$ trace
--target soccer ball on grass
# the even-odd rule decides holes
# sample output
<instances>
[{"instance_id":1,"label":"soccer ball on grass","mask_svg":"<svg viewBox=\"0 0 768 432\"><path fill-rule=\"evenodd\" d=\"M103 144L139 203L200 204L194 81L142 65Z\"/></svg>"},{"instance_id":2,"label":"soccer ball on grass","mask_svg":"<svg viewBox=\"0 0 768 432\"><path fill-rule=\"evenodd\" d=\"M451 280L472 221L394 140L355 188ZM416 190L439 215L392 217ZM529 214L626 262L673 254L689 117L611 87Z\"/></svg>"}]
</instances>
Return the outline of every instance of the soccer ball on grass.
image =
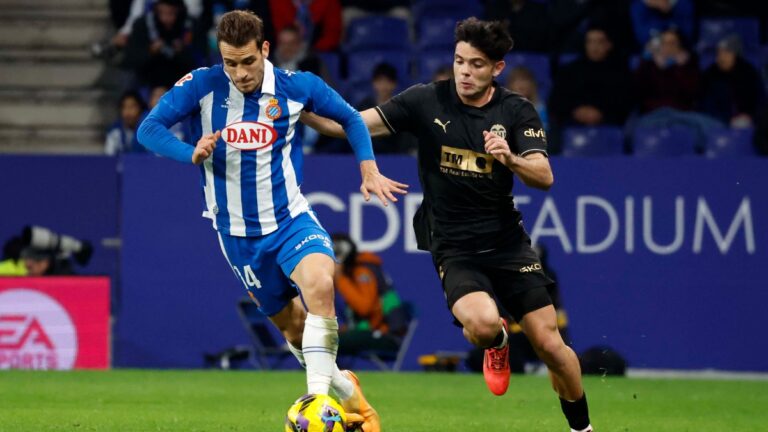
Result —
<instances>
[{"instance_id":1,"label":"soccer ball on grass","mask_svg":"<svg viewBox=\"0 0 768 432\"><path fill-rule=\"evenodd\" d=\"M326 395L308 394L299 398L289 409L286 417L285 426L285 432L345 432L346 422L346 414L341 406L332 398Z\"/></svg>"}]
</instances>

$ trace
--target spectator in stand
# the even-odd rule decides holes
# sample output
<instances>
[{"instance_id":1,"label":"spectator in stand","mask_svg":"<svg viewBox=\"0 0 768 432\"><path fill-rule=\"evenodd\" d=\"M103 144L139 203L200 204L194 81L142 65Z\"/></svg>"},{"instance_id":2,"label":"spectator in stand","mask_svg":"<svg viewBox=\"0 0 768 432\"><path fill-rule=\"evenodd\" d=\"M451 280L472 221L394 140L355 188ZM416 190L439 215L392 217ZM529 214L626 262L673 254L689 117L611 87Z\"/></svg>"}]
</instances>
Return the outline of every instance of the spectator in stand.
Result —
<instances>
[{"instance_id":1,"label":"spectator in stand","mask_svg":"<svg viewBox=\"0 0 768 432\"><path fill-rule=\"evenodd\" d=\"M514 40L515 50L525 51L548 52L550 45L550 19L546 4L527 0L493 0L487 3L485 14L488 20L498 20L506 23L510 34Z\"/></svg>"},{"instance_id":2,"label":"spectator in stand","mask_svg":"<svg viewBox=\"0 0 768 432\"><path fill-rule=\"evenodd\" d=\"M684 126L696 134L695 151L702 152L708 137L713 131L725 127L719 120L706 114L694 111L698 102L700 87L700 74L698 68L698 61L684 47L682 38L676 30L671 29L663 32L660 36L649 43L648 58L641 63L635 74L635 90L638 96L641 117L634 119L634 123L629 126L629 133L638 128L647 129L655 129L676 126Z\"/></svg>"},{"instance_id":3,"label":"spectator in stand","mask_svg":"<svg viewBox=\"0 0 768 432\"><path fill-rule=\"evenodd\" d=\"M733 127L752 127L755 123L756 116L765 101L765 88L759 73L751 64L742 57L742 49L740 39L735 34L722 40L718 43L716 61L703 74L701 107L702 111Z\"/></svg>"},{"instance_id":4,"label":"spectator in stand","mask_svg":"<svg viewBox=\"0 0 768 432\"><path fill-rule=\"evenodd\" d=\"M135 21L143 16L152 5L155 0L110 0L110 10L113 23L118 30L111 41L114 46L120 48L124 48L127 44ZM200 17L203 9L203 0L184 0L187 11L190 16L196 19Z\"/></svg>"},{"instance_id":5,"label":"spectator in stand","mask_svg":"<svg viewBox=\"0 0 768 432\"><path fill-rule=\"evenodd\" d=\"M202 36L196 27L195 21L187 13L183 0L157 0L150 11L134 23L126 52L125 66L134 70L139 85L152 87L160 85L170 87L187 72L200 64L205 48Z\"/></svg>"},{"instance_id":6,"label":"spectator in stand","mask_svg":"<svg viewBox=\"0 0 768 432\"><path fill-rule=\"evenodd\" d=\"M666 30L674 28L687 40L693 40L694 32L694 9L693 0L634 0L630 10L636 39L640 46L644 46Z\"/></svg>"},{"instance_id":7,"label":"spectator in stand","mask_svg":"<svg viewBox=\"0 0 768 432\"><path fill-rule=\"evenodd\" d=\"M366 97L358 104L357 109L360 111L380 105L391 99L398 87L398 78L396 68L387 63L381 63L375 67L372 74L371 83L373 91L373 95ZM372 139L375 154L398 153L407 153L415 155L418 144L413 136L409 134L396 134L388 136L382 137Z\"/></svg>"},{"instance_id":8,"label":"spectator in stand","mask_svg":"<svg viewBox=\"0 0 768 432\"><path fill-rule=\"evenodd\" d=\"M506 86L509 90L521 95L530 101L534 106L539 115L545 130L549 129L547 109L545 105L539 96L538 85L534 76L531 70L522 66L512 68L507 78Z\"/></svg>"},{"instance_id":9,"label":"spectator in stand","mask_svg":"<svg viewBox=\"0 0 768 432\"><path fill-rule=\"evenodd\" d=\"M662 107L667 107L685 111L694 110L700 83L700 76L696 59L689 52L685 47L681 36L675 29L669 29L662 33L650 43L646 59L642 61L635 74L635 89L639 98L640 112L644 114Z\"/></svg>"},{"instance_id":10,"label":"spectator in stand","mask_svg":"<svg viewBox=\"0 0 768 432\"><path fill-rule=\"evenodd\" d=\"M281 29L277 36L275 54L275 64L278 68L293 71L299 70L313 73L324 78L324 80L328 81L324 75L321 61L318 57L307 50L307 44L301 37L300 29L296 25L290 24Z\"/></svg>"},{"instance_id":11,"label":"spectator in stand","mask_svg":"<svg viewBox=\"0 0 768 432\"><path fill-rule=\"evenodd\" d=\"M120 113L118 120L115 121L106 134L105 147L105 154L113 156L121 153L140 152L145 152L144 147L138 144L135 138L135 133L144 116L147 114L147 106L139 93L135 91L127 91L121 96L119 104Z\"/></svg>"},{"instance_id":12,"label":"spectator in stand","mask_svg":"<svg viewBox=\"0 0 768 432\"><path fill-rule=\"evenodd\" d=\"M576 126L621 125L625 120L629 110L630 89L629 72L626 62L615 53L613 43L606 29L594 25L585 33L582 55L574 61L561 67L555 79L549 106L553 123L559 127Z\"/></svg>"},{"instance_id":13,"label":"spectator in stand","mask_svg":"<svg viewBox=\"0 0 768 432\"><path fill-rule=\"evenodd\" d=\"M411 23L412 17L410 7L410 0L341 0L342 10L342 17L344 28L354 19L369 15L384 15L404 19Z\"/></svg>"},{"instance_id":14,"label":"spectator in stand","mask_svg":"<svg viewBox=\"0 0 768 432\"><path fill-rule=\"evenodd\" d=\"M602 25L611 36L614 52L621 56L628 56L635 49L635 40L630 17L630 6L633 0L588 0L584 1L564 0L549 0L549 5L551 24L550 32L552 40L551 45L551 52L558 53L578 53L582 51L584 43L584 34L589 28L597 24Z\"/></svg>"},{"instance_id":15,"label":"spectator in stand","mask_svg":"<svg viewBox=\"0 0 768 432\"><path fill-rule=\"evenodd\" d=\"M275 32L279 34L282 29L290 25L296 25L300 30L302 37L312 49L319 51L335 51L339 46L342 32L341 7L339 0L270 0L271 17Z\"/></svg>"}]
</instances>

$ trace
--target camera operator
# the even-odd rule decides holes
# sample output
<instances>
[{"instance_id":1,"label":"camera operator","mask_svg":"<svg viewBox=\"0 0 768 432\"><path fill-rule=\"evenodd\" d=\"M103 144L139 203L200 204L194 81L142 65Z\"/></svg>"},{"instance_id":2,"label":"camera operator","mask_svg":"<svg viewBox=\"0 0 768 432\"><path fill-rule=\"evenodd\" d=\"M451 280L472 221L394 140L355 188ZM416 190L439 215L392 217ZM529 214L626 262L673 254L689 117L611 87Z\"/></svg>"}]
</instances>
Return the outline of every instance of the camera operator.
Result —
<instances>
[{"instance_id":1,"label":"camera operator","mask_svg":"<svg viewBox=\"0 0 768 432\"><path fill-rule=\"evenodd\" d=\"M23 229L21 237L13 237L5 244L3 252L3 261L0 261L0 276L55 276L74 275L72 260L82 266L87 265L93 253L93 248L90 242L56 233L47 228L36 226L28 226Z\"/></svg>"},{"instance_id":2,"label":"camera operator","mask_svg":"<svg viewBox=\"0 0 768 432\"><path fill-rule=\"evenodd\" d=\"M75 275L68 256L64 258L56 256L56 251L52 250L41 249L33 246L27 246L21 252L21 258L27 270L27 275L32 277L39 276Z\"/></svg>"}]
</instances>

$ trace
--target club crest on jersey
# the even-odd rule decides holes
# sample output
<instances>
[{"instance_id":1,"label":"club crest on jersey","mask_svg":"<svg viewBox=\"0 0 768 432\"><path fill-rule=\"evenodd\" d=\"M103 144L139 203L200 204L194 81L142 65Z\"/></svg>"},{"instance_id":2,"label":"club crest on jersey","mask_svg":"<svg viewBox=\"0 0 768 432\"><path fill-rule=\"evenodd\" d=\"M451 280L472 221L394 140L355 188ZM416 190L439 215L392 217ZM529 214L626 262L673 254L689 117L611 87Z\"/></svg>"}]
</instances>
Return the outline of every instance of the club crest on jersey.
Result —
<instances>
[{"instance_id":1,"label":"club crest on jersey","mask_svg":"<svg viewBox=\"0 0 768 432\"><path fill-rule=\"evenodd\" d=\"M495 134L501 138L504 139L506 138L506 129L500 124L495 124L490 128L490 132Z\"/></svg>"},{"instance_id":2,"label":"club crest on jersey","mask_svg":"<svg viewBox=\"0 0 768 432\"><path fill-rule=\"evenodd\" d=\"M277 132L271 126L258 122L244 121L231 124L224 128L222 132L222 139L229 145L240 150L247 151L259 150L270 146L277 140Z\"/></svg>"},{"instance_id":3,"label":"club crest on jersey","mask_svg":"<svg viewBox=\"0 0 768 432\"><path fill-rule=\"evenodd\" d=\"M277 99L271 98L269 102L265 109L265 113L266 117L272 120L279 118L282 113L282 111L280 107Z\"/></svg>"}]
</instances>

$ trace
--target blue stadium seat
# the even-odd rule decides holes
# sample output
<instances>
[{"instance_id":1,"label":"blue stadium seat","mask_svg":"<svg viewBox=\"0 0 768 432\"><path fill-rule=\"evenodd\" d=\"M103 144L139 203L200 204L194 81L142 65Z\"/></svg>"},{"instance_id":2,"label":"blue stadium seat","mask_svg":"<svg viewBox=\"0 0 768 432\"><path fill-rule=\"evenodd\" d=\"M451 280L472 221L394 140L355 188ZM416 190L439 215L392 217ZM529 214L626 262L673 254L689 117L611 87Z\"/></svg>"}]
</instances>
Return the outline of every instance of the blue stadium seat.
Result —
<instances>
[{"instance_id":1,"label":"blue stadium seat","mask_svg":"<svg viewBox=\"0 0 768 432\"><path fill-rule=\"evenodd\" d=\"M427 49L448 49L453 50L454 46L454 33L457 21L450 17L430 17L421 18L418 28L418 46L423 51Z\"/></svg>"},{"instance_id":2,"label":"blue stadium seat","mask_svg":"<svg viewBox=\"0 0 768 432\"><path fill-rule=\"evenodd\" d=\"M347 31L346 42L343 49L348 52L364 50L379 49L410 49L408 24L406 20L385 16L374 15L355 19L350 22Z\"/></svg>"},{"instance_id":3,"label":"blue stadium seat","mask_svg":"<svg viewBox=\"0 0 768 432\"><path fill-rule=\"evenodd\" d=\"M755 151L753 141L754 130L750 128L744 129L724 129L708 135L706 144L705 153L707 157L715 158L730 157L744 157L755 156Z\"/></svg>"},{"instance_id":4,"label":"blue stadium seat","mask_svg":"<svg viewBox=\"0 0 768 432\"><path fill-rule=\"evenodd\" d=\"M634 154L639 157L658 157L695 155L696 137L695 132L690 128L683 126L673 126L666 128L637 128L634 133L633 138L633 142Z\"/></svg>"},{"instance_id":5,"label":"blue stadium seat","mask_svg":"<svg viewBox=\"0 0 768 432\"><path fill-rule=\"evenodd\" d=\"M719 19L704 19L700 20L700 34L698 43L696 49L700 56L700 65L703 69L712 63L718 42L725 37L734 34L740 37L743 47L744 56L754 64L759 57L760 45L759 47L760 24L758 18L723 18Z\"/></svg>"},{"instance_id":6,"label":"blue stadium seat","mask_svg":"<svg viewBox=\"0 0 768 432\"><path fill-rule=\"evenodd\" d=\"M417 57L418 59L419 77L418 81L426 83L431 81L435 71L441 67L446 66L452 67L453 62L454 50L452 49L444 50L426 50L419 53Z\"/></svg>"},{"instance_id":7,"label":"blue stadium seat","mask_svg":"<svg viewBox=\"0 0 768 432\"><path fill-rule=\"evenodd\" d=\"M569 128L564 131L563 138L563 156L570 157L614 156L623 154L623 130L618 127L604 126L602 127L587 127Z\"/></svg>"},{"instance_id":8,"label":"blue stadium seat","mask_svg":"<svg viewBox=\"0 0 768 432\"><path fill-rule=\"evenodd\" d=\"M473 16L480 18L483 16L483 7L480 1L466 0L414 0L412 8L413 15L417 24L417 29L422 19L440 17L448 17L458 21Z\"/></svg>"},{"instance_id":9,"label":"blue stadium seat","mask_svg":"<svg viewBox=\"0 0 768 432\"><path fill-rule=\"evenodd\" d=\"M574 52L567 52L563 53L560 53L558 59L558 66L563 66L568 64L578 59L581 55L580 53Z\"/></svg>"},{"instance_id":10,"label":"blue stadium seat","mask_svg":"<svg viewBox=\"0 0 768 432\"><path fill-rule=\"evenodd\" d=\"M376 66L381 63L388 63L396 68L398 72L398 82L403 83L412 82L409 72L410 54L401 50L375 50L373 51L357 51L349 53L348 58L348 81L352 83L369 82L373 71Z\"/></svg>"},{"instance_id":11,"label":"blue stadium seat","mask_svg":"<svg viewBox=\"0 0 768 432\"><path fill-rule=\"evenodd\" d=\"M535 77L538 85L539 95L542 100L546 100L552 85L549 57L545 54L517 52L513 52L504 57L506 66L498 80L502 85L506 83L507 76L514 67L523 66L531 70Z\"/></svg>"}]
</instances>

